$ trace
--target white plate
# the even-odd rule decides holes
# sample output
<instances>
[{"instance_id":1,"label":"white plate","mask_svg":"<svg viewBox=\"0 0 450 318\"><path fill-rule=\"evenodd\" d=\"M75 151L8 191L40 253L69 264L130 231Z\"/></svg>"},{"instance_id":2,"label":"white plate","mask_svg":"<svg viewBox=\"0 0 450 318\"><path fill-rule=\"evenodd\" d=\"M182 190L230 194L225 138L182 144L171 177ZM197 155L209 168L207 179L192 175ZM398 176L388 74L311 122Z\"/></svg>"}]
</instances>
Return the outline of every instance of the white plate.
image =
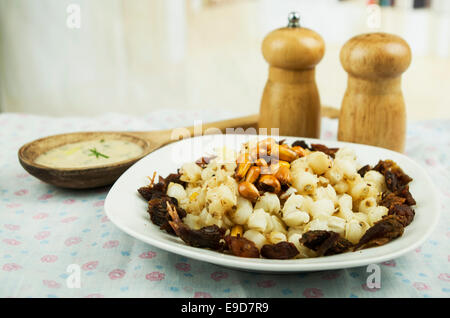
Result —
<instances>
[{"instance_id":1,"label":"white plate","mask_svg":"<svg viewBox=\"0 0 450 318\"><path fill-rule=\"evenodd\" d=\"M150 221L147 211L147 202L137 193L137 189L149 183L147 176L151 176L155 170L158 175L165 176L170 173L176 172L183 162L193 161L206 154L210 154L222 143L237 150L242 142L248 140L246 135L210 135L186 139L176 142L157 150L140 160L126 171L115 183L107 195L105 202L105 211L110 220L118 227L135 238L164 250L194 259L241 270L265 272L290 272L313 271L346 268L378 263L398 257L418 247L429 235L437 223L439 215L438 197L433 183L422 167L407 157L399 153L380 148L358 144L302 138L309 143L321 143L331 147L341 147L345 146L354 149L359 163L375 165L380 159L393 159L413 180L410 184L410 190L417 202L414 221L405 229L403 236L384 245L355 252L351 252L330 256L305 259L283 260L255 259L237 257L205 249L188 246L178 238L162 231ZM279 136L289 144L300 138Z\"/></svg>"}]
</instances>

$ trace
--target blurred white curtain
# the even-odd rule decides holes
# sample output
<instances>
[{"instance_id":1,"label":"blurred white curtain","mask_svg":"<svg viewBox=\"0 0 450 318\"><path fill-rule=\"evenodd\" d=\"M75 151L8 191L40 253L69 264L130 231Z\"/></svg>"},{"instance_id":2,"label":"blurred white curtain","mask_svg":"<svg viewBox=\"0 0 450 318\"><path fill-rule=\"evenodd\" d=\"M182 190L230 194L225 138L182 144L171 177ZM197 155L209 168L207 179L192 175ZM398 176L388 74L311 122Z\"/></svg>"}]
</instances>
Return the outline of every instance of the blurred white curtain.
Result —
<instances>
[{"instance_id":1,"label":"blurred white curtain","mask_svg":"<svg viewBox=\"0 0 450 318\"><path fill-rule=\"evenodd\" d=\"M80 114L94 114L107 111L128 111L130 106L127 102L127 96L131 91L137 98L133 106L135 112L144 111L151 96L148 91L155 90L166 79L162 78L143 81L150 67L161 67L152 63L166 59L178 60L183 58L184 14L184 0L4 0L0 0L0 106L2 111L25 112L55 115ZM67 9L72 3L80 7L81 28L69 28L66 22L70 14ZM171 23L171 28L162 27L164 20ZM172 14L177 21L171 21Z\"/></svg>"}]
</instances>

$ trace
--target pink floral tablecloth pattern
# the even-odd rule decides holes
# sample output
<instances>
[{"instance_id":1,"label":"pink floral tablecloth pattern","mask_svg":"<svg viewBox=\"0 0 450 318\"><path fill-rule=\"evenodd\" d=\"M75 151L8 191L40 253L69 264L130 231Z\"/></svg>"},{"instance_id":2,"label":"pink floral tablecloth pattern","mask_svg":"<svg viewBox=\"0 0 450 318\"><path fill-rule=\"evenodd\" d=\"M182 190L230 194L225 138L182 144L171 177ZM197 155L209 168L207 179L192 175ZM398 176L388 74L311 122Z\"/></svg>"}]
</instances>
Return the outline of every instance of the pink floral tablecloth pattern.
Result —
<instances>
[{"instance_id":1,"label":"pink floral tablecloth pattern","mask_svg":"<svg viewBox=\"0 0 450 318\"><path fill-rule=\"evenodd\" d=\"M56 118L12 113L0 114L0 297L304 297L308 298L331 297L450 297L450 120L440 120L409 122L406 154L422 165L432 177L440 192L442 208L439 225L425 243L414 251L396 259L379 264L381 271L381 289L369 288L366 283L369 274L366 267L284 275L271 275L236 271L190 259L169 253L134 239L121 231L108 220L103 209L103 204L109 188L80 191L65 190L41 182L27 173L18 163L17 152L21 145L37 138L58 133L87 130L149 130L191 125L198 119L209 121L229 118L237 115L207 111L191 112L178 112L167 110L136 117L120 114L107 114L93 118L77 117ZM322 123L322 139L336 139L337 120L324 119ZM73 280L75 273L79 279Z\"/></svg>"}]
</instances>

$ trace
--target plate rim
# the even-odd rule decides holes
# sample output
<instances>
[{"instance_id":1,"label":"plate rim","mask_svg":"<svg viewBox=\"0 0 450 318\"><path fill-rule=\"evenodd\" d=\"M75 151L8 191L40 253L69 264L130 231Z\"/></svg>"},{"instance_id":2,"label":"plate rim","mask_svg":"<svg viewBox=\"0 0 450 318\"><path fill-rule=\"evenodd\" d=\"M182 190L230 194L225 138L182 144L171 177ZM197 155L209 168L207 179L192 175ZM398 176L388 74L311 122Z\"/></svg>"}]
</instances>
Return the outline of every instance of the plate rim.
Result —
<instances>
[{"instance_id":1,"label":"plate rim","mask_svg":"<svg viewBox=\"0 0 450 318\"><path fill-rule=\"evenodd\" d=\"M193 247L187 245L178 238L173 238L178 241L177 243L165 240L159 240L155 238L141 234L125 225L121 221L117 219L110 206L111 202L111 198L117 186L122 178L126 178L126 174L136 165L159 150L187 140L183 139L162 147L145 156L135 163L123 173L110 189L105 199L104 208L106 215L111 222L120 229L132 237L150 245L172 253L200 261L239 270L259 272L286 273L327 270L349 268L381 263L385 261L397 258L412 251L422 244L431 234L435 229L438 223L440 216L440 198L437 193L437 189L427 171L413 159L403 154L384 148L367 145L334 140L289 136L278 136L279 139L290 138L295 138L304 140L309 143L315 142L345 145L372 148L374 151L378 149L396 154L401 156L419 169L432 190L430 190L432 207L435 211L434 218L419 239L407 246L398 250L383 254L370 257L366 256L360 259L348 260L334 260L330 262L329 258L334 256L326 256L329 260L324 263L307 262L307 260L319 260L325 257L285 260L258 259L244 258L217 252L206 249ZM215 135L204 135L190 138L210 138ZM389 245L370 248L370 250L374 249L385 248ZM364 254L364 250L347 253L355 253ZM259 137L264 137L264 135L259 135ZM224 136L219 134L215 136Z\"/></svg>"}]
</instances>

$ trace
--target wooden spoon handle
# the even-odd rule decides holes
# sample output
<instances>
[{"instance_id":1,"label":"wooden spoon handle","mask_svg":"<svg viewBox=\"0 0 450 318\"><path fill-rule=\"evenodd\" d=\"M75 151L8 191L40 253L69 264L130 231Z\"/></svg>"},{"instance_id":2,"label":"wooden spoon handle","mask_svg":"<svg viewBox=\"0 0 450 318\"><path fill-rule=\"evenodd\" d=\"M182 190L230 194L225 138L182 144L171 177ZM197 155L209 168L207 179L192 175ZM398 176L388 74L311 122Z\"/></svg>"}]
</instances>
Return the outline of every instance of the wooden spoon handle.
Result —
<instances>
[{"instance_id":1,"label":"wooden spoon handle","mask_svg":"<svg viewBox=\"0 0 450 318\"><path fill-rule=\"evenodd\" d=\"M242 128L245 130L249 128L257 128L258 120L258 114L254 114L252 115L226 120L209 123L202 123L201 130L197 127L198 131L194 131L195 127L194 126L186 127L187 131L188 129L192 136L194 132L204 134L209 132L214 134L214 128L218 129L222 132L225 133L227 128ZM321 113L322 117L334 118L338 118L340 110L336 108L322 105L321 109Z\"/></svg>"},{"instance_id":2,"label":"wooden spoon handle","mask_svg":"<svg viewBox=\"0 0 450 318\"><path fill-rule=\"evenodd\" d=\"M249 128L257 128L259 114L254 114L248 116L235 118L221 121L207 123L203 123L201 125L173 129L156 131L126 132L129 134L135 135L146 139L152 143L153 150L177 140L179 135L189 136L219 133L225 133L227 128L242 128L244 131L240 131L241 133ZM322 110L322 116L332 118L338 118L339 114L339 109L322 105L321 112Z\"/></svg>"},{"instance_id":3,"label":"wooden spoon handle","mask_svg":"<svg viewBox=\"0 0 450 318\"><path fill-rule=\"evenodd\" d=\"M212 134L221 132L225 133L227 129L241 128L245 130L249 128L257 128L258 118L258 114L254 114L248 116L235 118L214 122L202 123L201 126L195 126L185 127L190 133L191 135L198 134Z\"/></svg>"}]
</instances>

